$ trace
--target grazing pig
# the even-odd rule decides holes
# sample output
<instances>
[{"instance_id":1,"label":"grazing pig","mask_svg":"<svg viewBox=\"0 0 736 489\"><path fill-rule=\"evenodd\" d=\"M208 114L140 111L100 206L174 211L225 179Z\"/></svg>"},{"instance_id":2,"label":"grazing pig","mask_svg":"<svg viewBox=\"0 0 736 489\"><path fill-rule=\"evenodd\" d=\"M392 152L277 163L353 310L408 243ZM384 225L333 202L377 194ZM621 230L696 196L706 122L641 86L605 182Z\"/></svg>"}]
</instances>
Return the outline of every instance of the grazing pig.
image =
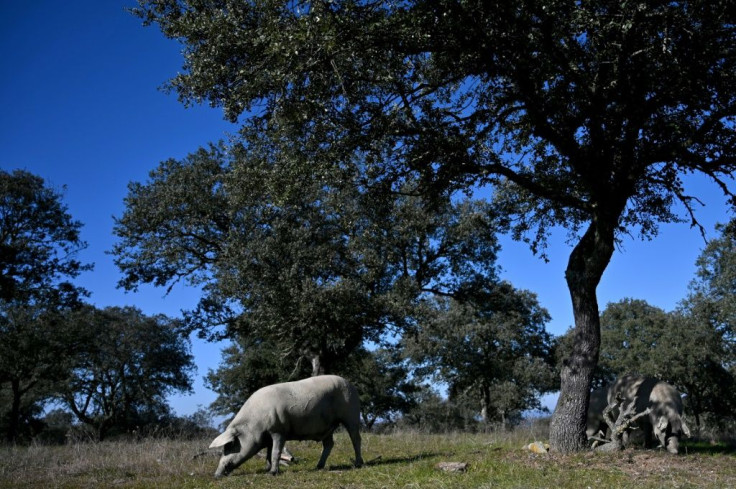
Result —
<instances>
[{"instance_id":1,"label":"grazing pig","mask_svg":"<svg viewBox=\"0 0 736 489\"><path fill-rule=\"evenodd\" d=\"M267 468L273 475L278 473L281 453L287 440L308 440L323 441L323 452L316 468L323 468L333 446L333 433L340 423L344 425L351 439L355 452L355 466L361 466L360 407L359 397L355 387L339 376L325 375L292 382L271 385L260 389L251 395L224 432L213 441L209 448L225 447L215 474L216 478L228 474L263 448L267 449Z\"/></svg>"},{"instance_id":2,"label":"grazing pig","mask_svg":"<svg viewBox=\"0 0 736 489\"><path fill-rule=\"evenodd\" d=\"M649 416L642 419L639 424L645 439L645 446L651 446L652 434L668 452L677 454L679 449L679 440L682 435L690 437L690 432L682 416L683 412L681 395L672 385L654 378L635 375L625 375L617 379L608 391L608 403L613 402L619 393L625 402L636 400L636 413L642 412L648 408L651 409Z\"/></svg>"}]
</instances>

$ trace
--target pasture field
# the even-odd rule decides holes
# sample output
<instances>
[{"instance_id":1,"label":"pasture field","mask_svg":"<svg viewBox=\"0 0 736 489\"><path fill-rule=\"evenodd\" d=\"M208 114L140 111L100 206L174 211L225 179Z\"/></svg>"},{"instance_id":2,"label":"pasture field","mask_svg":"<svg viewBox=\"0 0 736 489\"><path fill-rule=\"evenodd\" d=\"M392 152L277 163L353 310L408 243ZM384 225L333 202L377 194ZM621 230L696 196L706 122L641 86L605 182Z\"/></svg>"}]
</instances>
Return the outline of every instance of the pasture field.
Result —
<instances>
[{"instance_id":1,"label":"pasture field","mask_svg":"<svg viewBox=\"0 0 736 489\"><path fill-rule=\"evenodd\" d=\"M368 464L359 470L351 467L352 448L345 432L337 433L335 447L324 471L314 470L322 445L314 442L289 442L288 446L299 461L287 467L275 478L264 472L265 463L263 458L253 458L220 481L213 478L219 455L213 451L203 454L210 440L180 441L161 439L94 443L82 443L59 446L0 447L0 488L218 488L277 487L281 489L444 488L663 488L736 488L736 449L723 445L686 443L681 455L675 456L657 451L639 449L613 454L587 452L573 455L534 454L521 448L526 444L537 439L533 430L518 430L512 433L430 435L417 433L363 434L363 456ZM463 462L469 464L466 472L443 472L436 467L439 462Z\"/></svg>"}]
</instances>

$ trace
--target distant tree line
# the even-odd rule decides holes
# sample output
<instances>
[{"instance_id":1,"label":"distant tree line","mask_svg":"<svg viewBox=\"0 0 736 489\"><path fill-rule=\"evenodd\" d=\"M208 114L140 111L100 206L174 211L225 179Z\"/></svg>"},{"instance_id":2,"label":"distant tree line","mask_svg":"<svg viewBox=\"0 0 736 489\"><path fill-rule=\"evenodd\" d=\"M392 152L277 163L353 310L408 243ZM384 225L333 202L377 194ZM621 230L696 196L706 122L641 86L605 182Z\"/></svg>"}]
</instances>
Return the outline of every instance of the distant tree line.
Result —
<instances>
[{"instance_id":1,"label":"distant tree line","mask_svg":"<svg viewBox=\"0 0 736 489\"><path fill-rule=\"evenodd\" d=\"M538 406L538 394L554 389L552 357L554 341L543 329L548 316L531 293L517 290L497 277L495 228L501 221L487 205L467 199L427 202L408 185L403 193L376 199L365 168L352 168L353 175L303 176L297 189L282 184L287 165L276 168L239 148L210 147L179 162L165 161L146 185L132 184L125 215L115 224L121 241L114 251L124 275L122 285L131 288L148 280L163 286L183 279L204 288L202 302L181 320L146 316L134 307L98 309L83 302L87 292L70 284L80 270L92 268L80 264L44 278L43 294L65 289L67 300L41 302L21 292L32 288L28 279L16 278L0 306L2 344L0 396L6 438L16 441L38 433L44 408L58 406L90 429L95 439L163 423L173 418L165 401L167 393L191 390L192 359L186 338L195 329L208 338L230 338L221 367L207 376L209 384L220 396L211 408L215 414L231 415L253 391L267 384L328 372L340 373L354 381L362 394L366 427L398 421L434 395L425 384L434 380L447 384L450 403L465 405L465 423L513 420L526 408ZM21 171L4 174L4 245L21 250L8 256L6 267L21 267L33 237L52 234L43 226L68 227L68 233L50 240L46 247L70 260L85 246L78 236L82 224L72 221L61 201L61 194L46 187L40 178ZM55 217L47 220L23 216L16 192L22 182L30 185L29 194L47 195ZM452 351L449 335L466 324L466 347ZM26 228L26 237L9 228L21 221ZM482 360L472 373L461 365ZM445 362L453 367L441 372L431 367ZM484 344L474 358L461 358ZM54 410L53 423L65 418Z\"/></svg>"},{"instance_id":2,"label":"distant tree line","mask_svg":"<svg viewBox=\"0 0 736 489\"><path fill-rule=\"evenodd\" d=\"M45 436L61 427L72 428L71 413L77 422L79 432L92 439L102 439L112 434L172 423L173 417L165 398L168 393L191 390L191 376L194 366L187 338L182 336L179 322L163 316L146 316L134 307L110 307L99 309L85 303L86 291L71 281L82 272L93 268L76 260L77 254L87 245L79 238L82 225L69 215L59 192L45 185L42 179L24 171L0 172L0 352L0 428L6 441L20 442L45 432ZM57 410L44 417L44 408L56 406Z\"/></svg>"},{"instance_id":3,"label":"distant tree line","mask_svg":"<svg viewBox=\"0 0 736 489\"><path fill-rule=\"evenodd\" d=\"M166 394L190 391L193 364L187 336L195 331L210 339L230 339L219 368L209 372L205 380L218 395L208 414L230 416L252 392L265 385L327 372L343 374L358 386L363 404L363 422L368 429L395 425L430 430L482 429L515 424L527 410L540 409L540 395L558 389L559 360L570 346L570 335L555 339L544 328L550 317L532 292L519 290L498 277L496 233L505 230L505 219L484 203L448 194L444 200L428 200L408 183L403 192L372 194L379 184L364 165L294 179L289 161L252 158L260 153L225 145L201 150L181 161L164 161L145 184L131 183L124 215L115 222L119 242L113 251L124 276L120 285L132 289L143 283L171 286L179 280L203 287L202 301L181 319L145 315L133 307L96 308L85 303L87 292L70 281L89 267L74 260L85 244L78 235L82 225L69 217L60 193L45 186L42 179L23 171L1 172L2 294L0 305L0 426L10 441L74 431L98 440L121 433L143 434L175 426L193 431L208 426L207 413L177 419L166 404ZM686 406L700 427L733 424L735 373L733 262L736 258L734 223L722 226L701 256L690 294L672 314L631 298L608 306L601 316L603 347L594 379L601 384L631 370L673 382L686 396ZM299 182L295 189L283 181Z\"/></svg>"}]
</instances>

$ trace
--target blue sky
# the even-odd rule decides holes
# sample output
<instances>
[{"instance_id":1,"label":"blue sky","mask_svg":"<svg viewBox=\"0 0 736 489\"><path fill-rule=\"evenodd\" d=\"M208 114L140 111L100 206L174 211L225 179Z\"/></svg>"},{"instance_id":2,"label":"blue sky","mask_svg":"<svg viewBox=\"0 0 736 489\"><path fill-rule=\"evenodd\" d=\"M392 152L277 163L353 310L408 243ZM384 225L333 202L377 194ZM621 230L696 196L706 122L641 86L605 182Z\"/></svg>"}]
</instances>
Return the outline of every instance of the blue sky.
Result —
<instances>
[{"instance_id":1,"label":"blue sky","mask_svg":"<svg viewBox=\"0 0 736 489\"><path fill-rule=\"evenodd\" d=\"M48 184L62 190L71 215L84 224L82 235L89 245L80 258L95 265L95 270L81 276L77 282L92 292L91 301L99 307L131 304L150 314L178 315L198 301L198 292L179 285L167 297L163 289L145 287L135 294L116 289L119 274L107 252L114 244L113 217L122 215L129 181L146 181L148 172L168 157L180 158L211 141L219 140L238 128L224 121L220 110L207 107L184 108L173 94L167 95L158 88L181 68L180 46L164 38L155 27L143 28L139 20L123 10L135 2L111 0L37 1L0 1L0 169L25 169L44 178ZM694 262L705 244L701 235L686 224L665 225L653 242L628 237L615 255L598 290L600 306L629 296L670 311L687 293L687 286L695 271ZM518 287L534 291L553 317L547 330L561 335L573 322L564 273L570 249L562 232L551 235L548 264L533 256L526 246L504 237L500 261L506 278ZM172 406L180 416L213 402L215 395L203 386L201 378L219 363L221 346L194 340L193 351L198 368L194 395L171 397ZM698 213L711 238L715 224L731 218L718 189L701 178L688 179L691 191L707 205Z\"/></svg>"}]
</instances>

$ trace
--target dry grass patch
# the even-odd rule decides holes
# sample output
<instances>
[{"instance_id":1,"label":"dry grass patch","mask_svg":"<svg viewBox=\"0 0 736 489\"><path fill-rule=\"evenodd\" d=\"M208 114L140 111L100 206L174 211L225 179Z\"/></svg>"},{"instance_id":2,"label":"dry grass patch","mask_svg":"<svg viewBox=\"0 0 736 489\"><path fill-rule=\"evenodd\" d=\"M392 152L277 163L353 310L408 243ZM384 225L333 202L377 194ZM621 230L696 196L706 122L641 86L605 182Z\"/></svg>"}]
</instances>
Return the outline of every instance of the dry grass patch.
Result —
<instances>
[{"instance_id":1,"label":"dry grass patch","mask_svg":"<svg viewBox=\"0 0 736 489\"><path fill-rule=\"evenodd\" d=\"M191 442L164 440L147 440L140 442L129 442L81 443L62 446L37 446L4 448L0 450L0 487L43 487L66 488L105 487L174 487L172 481L182 481L193 474L208 472L215 458L209 457L193 458L195 445Z\"/></svg>"}]
</instances>

